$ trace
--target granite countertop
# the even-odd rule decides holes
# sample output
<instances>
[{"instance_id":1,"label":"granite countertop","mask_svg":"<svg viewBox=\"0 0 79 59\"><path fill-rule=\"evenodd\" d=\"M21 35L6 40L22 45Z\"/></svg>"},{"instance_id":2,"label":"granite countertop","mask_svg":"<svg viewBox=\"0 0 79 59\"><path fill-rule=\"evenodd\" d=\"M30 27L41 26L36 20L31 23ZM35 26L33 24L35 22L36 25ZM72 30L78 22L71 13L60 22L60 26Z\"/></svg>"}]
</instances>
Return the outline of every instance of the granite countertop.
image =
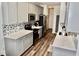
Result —
<instances>
[{"instance_id":1,"label":"granite countertop","mask_svg":"<svg viewBox=\"0 0 79 59\"><path fill-rule=\"evenodd\" d=\"M69 36L57 35L52 46L58 48L68 49L69 50L76 51L76 50L73 37Z\"/></svg>"},{"instance_id":2,"label":"granite countertop","mask_svg":"<svg viewBox=\"0 0 79 59\"><path fill-rule=\"evenodd\" d=\"M34 32L31 30L20 30L20 31L12 33L8 35L4 36L4 38L15 39L17 39L22 37L28 34Z\"/></svg>"}]
</instances>

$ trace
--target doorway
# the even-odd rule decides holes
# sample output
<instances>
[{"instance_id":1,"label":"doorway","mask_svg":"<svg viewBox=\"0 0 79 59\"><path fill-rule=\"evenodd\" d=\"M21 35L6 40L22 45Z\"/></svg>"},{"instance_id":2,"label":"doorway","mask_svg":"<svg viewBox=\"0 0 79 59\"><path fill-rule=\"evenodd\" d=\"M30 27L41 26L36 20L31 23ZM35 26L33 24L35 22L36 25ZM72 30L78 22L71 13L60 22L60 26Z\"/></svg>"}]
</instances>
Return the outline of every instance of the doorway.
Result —
<instances>
[{"instance_id":1,"label":"doorway","mask_svg":"<svg viewBox=\"0 0 79 59\"><path fill-rule=\"evenodd\" d=\"M49 19L48 24L48 28L52 30L53 30L52 26L53 28L53 24L54 14L54 8L49 8L48 11L48 21Z\"/></svg>"}]
</instances>

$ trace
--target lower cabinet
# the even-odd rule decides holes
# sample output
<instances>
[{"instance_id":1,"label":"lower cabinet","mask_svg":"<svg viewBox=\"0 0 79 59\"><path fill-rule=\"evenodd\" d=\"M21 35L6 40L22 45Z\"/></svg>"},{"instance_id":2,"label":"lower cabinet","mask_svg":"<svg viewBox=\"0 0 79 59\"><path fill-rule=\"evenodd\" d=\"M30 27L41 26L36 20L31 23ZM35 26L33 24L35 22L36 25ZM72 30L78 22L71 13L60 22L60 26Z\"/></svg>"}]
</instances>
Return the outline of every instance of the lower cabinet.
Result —
<instances>
[{"instance_id":1,"label":"lower cabinet","mask_svg":"<svg viewBox=\"0 0 79 59\"><path fill-rule=\"evenodd\" d=\"M33 43L33 33L29 33L31 34L26 35L23 40L23 46L24 48L23 49L24 51L30 47Z\"/></svg>"},{"instance_id":2,"label":"lower cabinet","mask_svg":"<svg viewBox=\"0 0 79 59\"><path fill-rule=\"evenodd\" d=\"M33 33L30 33L18 39L9 39L5 38L5 45L6 55L9 56L19 56L20 55L30 47L33 43Z\"/></svg>"},{"instance_id":3,"label":"lower cabinet","mask_svg":"<svg viewBox=\"0 0 79 59\"><path fill-rule=\"evenodd\" d=\"M15 45L16 49L16 51L15 49L16 53L15 55L21 55L19 54L23 53L23 38L19 38L21 39L16 40L16 47Z\"/></svg>"}]
</instances>

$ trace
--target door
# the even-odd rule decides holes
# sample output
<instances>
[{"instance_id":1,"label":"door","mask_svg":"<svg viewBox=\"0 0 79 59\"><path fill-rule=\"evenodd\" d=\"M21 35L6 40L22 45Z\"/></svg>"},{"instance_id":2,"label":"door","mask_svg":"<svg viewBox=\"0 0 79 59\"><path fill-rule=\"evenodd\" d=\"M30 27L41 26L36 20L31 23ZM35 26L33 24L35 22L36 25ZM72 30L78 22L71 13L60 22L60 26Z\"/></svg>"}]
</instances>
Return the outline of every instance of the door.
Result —
<instances>
[{"instance_id":1,"label":"door","mask_svg":"<svg viewBox=\"0 0 79 59\"><path fill-rule=\"evenodd\" d=\"M49 20L48 25L49 23L49 28L52 29L53 23L54 13L54 9L53 8L49 8L48 14L49 13L48 15L50 16L48 16Z\"/></svg>"},{"instance_id":2,"label":"door","mask_svg":"<svg viewBox=\"0 0 79 59\"><path fill-rule=\"evenodd\" d=\"M55 32L58 32L59 20L59 15L56 15L56 25L55 30L56 28Z\"/></svg>"}]
</instances>

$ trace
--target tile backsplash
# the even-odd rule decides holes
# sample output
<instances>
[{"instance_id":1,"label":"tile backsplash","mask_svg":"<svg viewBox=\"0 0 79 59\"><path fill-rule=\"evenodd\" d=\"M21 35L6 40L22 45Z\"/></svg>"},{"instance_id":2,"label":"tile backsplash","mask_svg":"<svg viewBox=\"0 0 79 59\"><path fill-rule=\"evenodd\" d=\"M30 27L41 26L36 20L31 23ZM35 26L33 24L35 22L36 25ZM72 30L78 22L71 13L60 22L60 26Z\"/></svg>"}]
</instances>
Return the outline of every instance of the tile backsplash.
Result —
<instances>
[{"instance_id":1,"label":"tile backsplash","mask_svg":"<svg viewBox=\"0 0 79 59\"><path fill-rule=\"evenodd\" d=\"M26 23L23 22L23 23L14 24L6 25L3 26L3 31L4 35L10 34L11 33L16 32L20 30L24 29L25 24L28 24Z\"/></svg>"}]
</instances>

